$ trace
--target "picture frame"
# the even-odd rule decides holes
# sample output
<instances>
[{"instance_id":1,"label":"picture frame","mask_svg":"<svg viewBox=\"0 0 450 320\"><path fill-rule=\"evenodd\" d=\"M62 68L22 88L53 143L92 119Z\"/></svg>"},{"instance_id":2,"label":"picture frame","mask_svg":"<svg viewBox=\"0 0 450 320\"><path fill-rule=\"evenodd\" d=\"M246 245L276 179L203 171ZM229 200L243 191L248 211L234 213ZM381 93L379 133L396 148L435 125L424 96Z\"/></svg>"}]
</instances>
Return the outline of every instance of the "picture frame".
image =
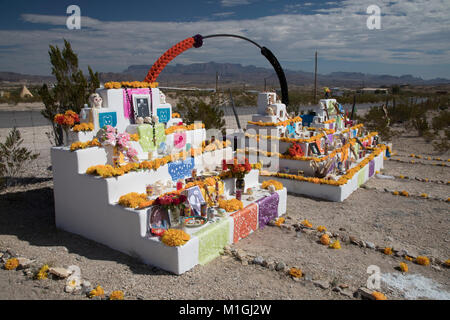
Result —
<instances>
[{"instance_id":1,"label":"picture frame","mask_svg":"<svg viewBox=\"0 0 450 320\"><path fill-rule=\"evenodd\" d=\"M151 109L151 98L149 94L134 94L133 97L133 106L135 118L135 120L139 117L145 118L146 117L150 117L152 112Z\"/></svg>"},{"instance_id":2,"label":"picture frame","mask_svg":"<svg viewBox=\"0 0 450 320\"><path fill-rule=\"evenodd\" d=\"M321 155L321 153L316 142L312 142L314 143L310 143L309 146L313 154L317 155Z\"/></svg>"},{"instance_id":3,"label":"picture frame","mask_svg":"<svg viewBox=\"0 0 450 320\"><path fill-rule=\"evenodd\" d=\"M200 216L201 214L201 205L205 203L206 202L199 187L200 186L195 186L183 191L187 197L187 201L189 205L191 208L193 216Z\"/></svg>"},{"instance_id":4,"label":"picture frame","mask_svg":"<svg viewBox=\"0 0 450 320\"><path fill-rule=\"evenodd\" d=\"M150 210L149 208L148 217L148 230L149 234L156 235L160 234L160 230L165 230L169 229L171 225L170 222L170 218L168 212L164 207L160 206L153 206Z\"/></svg>"}]
</instances>

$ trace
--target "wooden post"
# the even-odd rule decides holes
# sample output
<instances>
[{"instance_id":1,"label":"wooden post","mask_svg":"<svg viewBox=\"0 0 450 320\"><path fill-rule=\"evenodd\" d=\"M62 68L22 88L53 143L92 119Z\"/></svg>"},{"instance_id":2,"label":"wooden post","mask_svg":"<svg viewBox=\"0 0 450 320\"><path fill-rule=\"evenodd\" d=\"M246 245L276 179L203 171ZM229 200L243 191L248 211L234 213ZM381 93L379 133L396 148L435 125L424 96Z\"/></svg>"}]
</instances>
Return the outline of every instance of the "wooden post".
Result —
<instances>
[{"instance_id":1,"label":"wooden post","mask_svg":"<svg viewBox=\"0 0 450 320\"><path fill-rule=\"evenodd\" d=\"M315 53L315 68L314 85L314 104L318 103L317 102L317 50Z\"/></svg>"}]
</instances>

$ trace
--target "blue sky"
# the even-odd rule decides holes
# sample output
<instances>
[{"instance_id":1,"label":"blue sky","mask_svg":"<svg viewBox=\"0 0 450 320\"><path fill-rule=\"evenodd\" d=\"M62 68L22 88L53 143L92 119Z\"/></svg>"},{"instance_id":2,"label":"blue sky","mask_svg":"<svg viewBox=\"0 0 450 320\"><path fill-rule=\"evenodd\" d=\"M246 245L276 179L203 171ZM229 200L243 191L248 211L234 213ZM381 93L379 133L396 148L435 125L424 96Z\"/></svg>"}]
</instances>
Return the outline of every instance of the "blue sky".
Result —
<instances>
[{"instance_id":1,"label":"blue sky","mask_svg":"<svg viewBox=\"0 0 450 320\"><path fill-rule=\"evenodd\" d=\"M231 33L243 35L272 50L284 68L296 70L313 71L313 59L315 50L319 51L319 73L342 71L397 75L410 74L428 79L438 77L450 78L450 0L444 0L385 0L304 1L254 0L147 1L74 1L7 1L1 0L0 25L0 70L34 74L50 74L50 65L48 59L48 44L61 46L64 37L68 39L79 56L81 67L91 65L94 70L105 72L120 72L132 64L151 64L172 45L194 34ZM176 58L172 63L190 63L216 61L270 67L268 63L259 53L256 47L236 39L208 39L202 48L190 50ZM67 6L77 4L81 10L81 30L69 30L66 26ZM374 4L381 9L381 28L373 30L367 28L367 7Z\"/></svg>"}]
</instances>

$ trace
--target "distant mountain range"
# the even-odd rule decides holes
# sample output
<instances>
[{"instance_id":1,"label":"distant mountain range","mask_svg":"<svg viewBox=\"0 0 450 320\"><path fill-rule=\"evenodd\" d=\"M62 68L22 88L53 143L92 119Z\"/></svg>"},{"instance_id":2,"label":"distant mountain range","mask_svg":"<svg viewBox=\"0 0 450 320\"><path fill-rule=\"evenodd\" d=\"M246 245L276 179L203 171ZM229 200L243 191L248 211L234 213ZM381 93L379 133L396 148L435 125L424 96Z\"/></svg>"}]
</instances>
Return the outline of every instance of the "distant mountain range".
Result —
<instances>
[{"instance_id":1,"label":"distant mountain range","mask_svg":"<svg viewBox=\"0 0 450 320\"><path fill-rule=\"evenodd\" d=\"M182 86L188 86L197 85L215 87L216 71L219 76L219 84L223 85L240 84L263 86L266 77L268 87L277 86L278 82L274 69L252 66L243 66L239 64L208 62L185 65L180 64L172 65L167 65L157 80L161 86ZM450 80L441 78L427 80L409 75L396 76L367 74L356 72L333 72L329 74L318 74L318 85L334 87L339 86L353 87L372 86L390 86L395 84L402 85L429 85L450 84ZM131 65L121 73L100 73L101 81L131 81L144 79L151 65ZM310 72L298 71L284 69L288 85L312 86L314 82L314 74ZM52 82L54 78L50 76L43 76L25 75L9 72L0 72L0 81Z\"/></svg>"}]
</instances>

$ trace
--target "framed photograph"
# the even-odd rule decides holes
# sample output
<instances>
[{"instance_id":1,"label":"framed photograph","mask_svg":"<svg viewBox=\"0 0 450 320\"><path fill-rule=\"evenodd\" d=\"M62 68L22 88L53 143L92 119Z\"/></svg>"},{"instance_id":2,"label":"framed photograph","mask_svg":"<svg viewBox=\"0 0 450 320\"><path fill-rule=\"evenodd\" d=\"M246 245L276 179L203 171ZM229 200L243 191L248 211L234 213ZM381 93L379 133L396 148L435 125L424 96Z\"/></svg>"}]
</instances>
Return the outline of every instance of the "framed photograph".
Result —
<instances>
[{"instance_id":1,"label":"framed photograph","mask_svg":"<svg viewBox=\"0 0 450 320\"><path fill-rule=\"evenodd\" d=\"M150 210L148 214L148 228L149 233L153 235L157 235L159 234L161 230L166 230L170 228L170 219L167 210L161 206L153 206Z\"/></svg>"},{"instance_id":2,"label":"framed photograph","mask_svg":"<svg viewBox=\"0 0 450 320\"><path fill-rule=\"evenodd\" d=\"M187 201L191 208L192 212L194 216L200 216L201 214L201 205L206 202L205 201L205 200L199 187L200 186L195 186L193 187L188 189L184 191L185 194L187 198Z\"/></svg>"},{"instance_id":3,"label":"framed photograph","mask_svg":"<svg viewBox=\"0 0 450 320\"><path fill-rule=\"evenodd\" d=\"M134 95L133 96L133 103L135 118L142 117L142 118L149 117L151 114L151 102L150 95L148 94L136 94Z\"/></svg>"},{"instance_id":4,"label":"framed photograph","mask_svg":"<svg viewBox=\"0 0 450 320\"><path fill-rule=\"evenodd\" d=\"M313 154L320 155L321 155L321 153L316 142L312 142L314 143L310 143L309 146Z\"/></svg>"}]
</instances>

